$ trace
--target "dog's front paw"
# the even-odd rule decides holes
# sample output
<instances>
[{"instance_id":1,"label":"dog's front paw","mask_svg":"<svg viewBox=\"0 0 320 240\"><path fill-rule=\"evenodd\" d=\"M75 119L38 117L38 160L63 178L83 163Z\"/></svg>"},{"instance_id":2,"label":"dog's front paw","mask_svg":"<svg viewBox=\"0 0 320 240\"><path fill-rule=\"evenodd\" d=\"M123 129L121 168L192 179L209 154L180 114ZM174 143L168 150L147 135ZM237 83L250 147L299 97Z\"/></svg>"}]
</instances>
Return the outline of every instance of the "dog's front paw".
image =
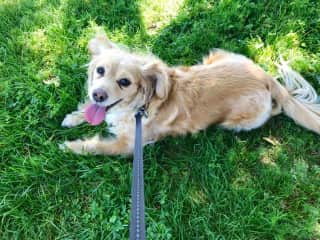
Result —
<instances>
[{"instance_id":1,"label":"dog's front paw","mask_svg":"<svg viewBox=\"0 0 320 240\"><path fill-rule=\"evenodd\" d=\"M79 154L83 153L77 149L79 148L75 146L78 144L76 142L81 140L76 140L78 141L66 141L62 143L61 143L58 145L60 150L61 150L66 153L67 152L71 152Z\"/></svg>"},{"instance_id":2,"label":"dog's front paw","mask_svg":"<svg viewBox=\"0 0 320 240\"><path fill-rule=\"evenodd\" d=\"M79 114L69 113L71 114L67 114L61 124L62 127L67 127L69 128L74 127L84 122L84 121L83 117L79 116Z\"/></svg>"},{"instance_id":3,"label":"dog's front paw","mask_svg":"<svg viewBox=\"0 0 320 240\"><path fill-rule=\"evenodd\" d=\"M65 141L64 143L62 143L58 144L59 149L63 151L67 151L67 145Z\"/></svg>"},{"instance_id":4,"label":"dog's front paw","mask_svg":"<svg viewBox=\"0 0 320 240\"><path fill-rule=\"evenodd\" d=\"M74 141L66 141L61 144L59 144L59 148L65 152L70 151L79 154L84 154L86 152L85 145L84 145L82 140L76 140Z\"/></svg>"},{"instance_id":5,"label":"dog's front paw","mask_svg":"<svg viewBox=\"0 0 320 240\"><path fill-rule=\"evenodd\" d=\"M59 144L59 148L65 152L70 151L74 153L83 155L90 154L95 154L95 147L89 140L89 142L85 140L81 140L77 139L79 140L70 141L66 141L61 144Z\"/></svg>"},{"instance_id":6,"label":"dog's front paw","mask_svg":"<svg viewBox=\"0 0 320 240\"><path fill-rule=\"evenodd\" d=\"M72 142L70 141L65 141L65 142L58 144L59 149L63 151L63 152L67 152L70 151L74 152L72 148Z\"/></svg>"}]
</instances>

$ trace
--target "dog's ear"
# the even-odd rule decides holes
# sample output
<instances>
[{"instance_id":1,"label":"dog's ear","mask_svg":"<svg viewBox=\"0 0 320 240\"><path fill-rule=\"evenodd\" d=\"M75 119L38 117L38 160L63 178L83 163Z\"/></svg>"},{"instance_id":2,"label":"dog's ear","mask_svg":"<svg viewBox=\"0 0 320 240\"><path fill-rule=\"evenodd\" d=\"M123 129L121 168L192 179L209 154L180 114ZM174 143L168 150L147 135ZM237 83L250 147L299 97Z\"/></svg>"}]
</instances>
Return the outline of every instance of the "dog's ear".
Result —
<instances>
[{"instance_id":1,"label":"dog's ear","mask_svg":"<svg viewBox=\"0 0 320 240\"><path fill-rule=\"evenodd\" d=\"M99 31L95 37L89 41L88 48L90 52L93 56L96 55L98 55L105 50L116 47L116 45L109 40L105 32L101 30L102 31Z\"/></svg>"},{"instance_id":2,"label":"dog's ear","mask_svg":"<svg viewBox=\"0 0 320 240\"><path fill-rule=\"evenodd\" d=\"M145 93L147 97L147 101L151 99L152 95L155 93L158 98L162 99L167 98L170 88L170 83L168 73L165 65L160 62L156 62L154 63L150 63L146 64L142 67L142 71L143 77L146 83L146 86Z\"/></svg>"}]
</instances>

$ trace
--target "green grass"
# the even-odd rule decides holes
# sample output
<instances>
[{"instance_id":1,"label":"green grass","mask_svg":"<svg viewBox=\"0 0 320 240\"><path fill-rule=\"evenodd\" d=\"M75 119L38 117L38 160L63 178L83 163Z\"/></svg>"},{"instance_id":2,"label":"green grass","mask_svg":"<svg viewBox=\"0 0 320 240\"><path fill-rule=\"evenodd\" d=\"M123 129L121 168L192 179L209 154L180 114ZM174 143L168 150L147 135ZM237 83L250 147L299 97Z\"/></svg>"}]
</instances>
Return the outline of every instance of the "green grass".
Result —
<instances>
[{"instance_id":1,"label":"green grass","mask_svg":"<svg viewBox=\"0 0 320 240\"><path fill-rule=\"evenodd\" d=\"M316 0L260 0L218 0L214 1L192 0L142 0L138 1L112 0L0 0L0 202L0 239L128 239L132 159L128 157L104 157L82 156L61 152L58 148L58 143L104 131L104 126L95 128L85 124L74 129L62 129L60 124L65 114L75 109L79 101L85 96L84 85L86 74L85 65L89 59L86 47L88 39L92 37L97 26L103 26L111 39L144 51L151 51L170 64L195 64L213 47L223 48L244 54L252 58L271 74L275 74L274 63L280 55L293 60L292 66L299 71L320 91L319 77L320 73L320 2ZM319 136L299 127L286 117L280 116L271 120L262 128L251 132L235 133L214 127L195 135L167 139L145 148L146 215L148 239L320 239L320 147ZM274 145L264 141L266 137L273 139Z\"/></svg>"}]
</instances>

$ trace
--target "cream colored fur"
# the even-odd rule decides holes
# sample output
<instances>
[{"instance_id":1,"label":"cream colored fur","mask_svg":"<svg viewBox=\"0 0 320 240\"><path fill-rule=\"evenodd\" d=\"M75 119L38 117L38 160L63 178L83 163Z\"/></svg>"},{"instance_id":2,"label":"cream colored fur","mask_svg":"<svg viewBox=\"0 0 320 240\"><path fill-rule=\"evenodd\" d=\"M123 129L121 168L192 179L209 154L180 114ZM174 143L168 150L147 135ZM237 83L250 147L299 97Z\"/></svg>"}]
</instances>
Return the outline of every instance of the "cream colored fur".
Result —
<instances>
[{"instance_id":1,"label":"cream colored fur","mask_svg":"<svg viewBox=\"0 0 320 240\"><path fill-rule=\"evenodd\" d=\"M283 112L304 127L320 134L320 107L316 92L306 80L282 61L279 66L279 72L284 83L282 85L258 66L244 56L220 50L213 50L208 57L203 59L203 63L189 67L170 67L154 56L137 54L122 49L102 35L90 40L89 47L92 57L88 71L88 93L91 100L92 91L98 87L103 89L110 95L104 104L106 106L119 99L123 101L111 108L106 114L106 120L109 129L115 136L104 140L97 137L89 139L64 142L63 148L68 148L77 153L106 154L129 154L133 152L135 124L134 115L139 107L146 104L149 117L143 120L143 140L144 144L155 141L169 135L178 135L196 132L206 128L212 124L217 124L225 128L237 130L249 130L260 127L272 116ZM72 127L84 122L83 106L80 106L78 111L68 114L62 124L66 127ZM119 87L117 80L124 77L130 79L131 85L124 88ZM106 72L103 77L96 74L96 70L99 66L104 68Z\"/></svg>"}]
</instances>

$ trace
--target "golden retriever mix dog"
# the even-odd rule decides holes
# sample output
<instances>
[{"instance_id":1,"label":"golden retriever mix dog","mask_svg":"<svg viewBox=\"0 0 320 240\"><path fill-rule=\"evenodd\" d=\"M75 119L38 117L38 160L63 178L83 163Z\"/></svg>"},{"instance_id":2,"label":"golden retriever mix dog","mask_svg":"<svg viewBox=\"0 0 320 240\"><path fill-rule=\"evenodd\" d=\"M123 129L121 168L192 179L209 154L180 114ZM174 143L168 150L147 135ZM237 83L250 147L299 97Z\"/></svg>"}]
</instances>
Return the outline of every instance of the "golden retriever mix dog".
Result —
<instances>
[{"instance_id":1,"label":"golden retriever mix dog","mask_svg":"<svg viewBox=\"0 0 320 240\"><path fill-rule=\"evenodd\" d=\"M78 110L67 115L63 121L61 126L68 127L76 126L86 121L93 125L97 125L105 121L114 137L103 139L97 136L89 139L70 141L66 141L61 147L80 154L129 154L133 152L135 131L135 120L134 116L140 107L146 106L149 118L143 118L143 144L156 141L166 136L193 133L206 128L212 124L217 124L225 128L238 131L242 130L246 131L260 127L271 117L283 112L297 123L315 132L320 134L320 104L317 103L318 97L313 87L283 61L279 66L279 72L284 84L281 84L249 59L240 55L221 50L213 50L200 64L189 67L170 67L153 55L145 55L133 53L114 44L104 34L100 34L89 42L89 48L92 58L89 64L88 75L88 91L89 101L79 106Z\"/></svg>"}]
</instances>

